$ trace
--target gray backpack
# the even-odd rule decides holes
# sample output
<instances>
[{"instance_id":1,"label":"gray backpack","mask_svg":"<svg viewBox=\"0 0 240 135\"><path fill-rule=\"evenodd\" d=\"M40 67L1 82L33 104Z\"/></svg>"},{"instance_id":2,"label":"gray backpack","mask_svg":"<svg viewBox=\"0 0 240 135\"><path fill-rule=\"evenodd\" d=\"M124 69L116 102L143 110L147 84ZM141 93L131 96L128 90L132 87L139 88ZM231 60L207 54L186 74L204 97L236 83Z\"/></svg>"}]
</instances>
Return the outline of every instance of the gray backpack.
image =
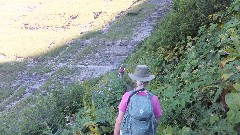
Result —
<instances>
[{"instance_id":1,"label":"gray backpack","mask_svg":"<svg viewBox=\"0 0 240 135\"><path fill-rule=\"evenodd\" d=\"M128 106L127 110L124 115L124 117L121 124L120 131L120 135L154 135L157 133L155 132L156 126L155 116L154 114L152 105L151 98L153 95L152 93L148 93L148 95L146 96L141 96L137 94L138 92L143 91L145 90L143 89L133 92L134 91L130 91L131 94L128 100Z\"/></svg>"}]
</instances>

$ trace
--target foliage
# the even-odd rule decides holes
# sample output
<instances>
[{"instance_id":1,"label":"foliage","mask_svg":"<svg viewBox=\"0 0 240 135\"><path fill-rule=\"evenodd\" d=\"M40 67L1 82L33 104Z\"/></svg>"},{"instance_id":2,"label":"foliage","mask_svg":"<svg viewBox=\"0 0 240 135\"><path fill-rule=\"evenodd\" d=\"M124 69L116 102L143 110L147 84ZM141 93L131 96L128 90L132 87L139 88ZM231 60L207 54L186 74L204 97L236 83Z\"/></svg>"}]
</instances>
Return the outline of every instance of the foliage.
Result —
<instances>
[{"instance_id":1,"label":"foliage","mask_svg":"<svg viewBox=\"0 0 240 135\"><path fill-rule=\"evenodd\" d=\"M174 3L173 8L173 12L166 19L166 23L163 23L161 27L160 36L158 45L169 47L170 47L177 44L177 43L182 41L186 41L186 37L189 36L195 37L198 33L197 34L198 28L202 25L209 24L210 20L207 16L215 12L220 8L226 7L224 6L229 3L229 1L225 1L211 0L213 1L205 0L175 0Z\"/></svg>"},{"instance_id":2,"label":"foliage","mask_svg":"<svg viewBox=\"0 0 240 135\"><path fill-rule=\"evenodd\" d=\"M84 92L80 84L76 84L61 90L56 90L49 94L50 95L44 96L39 95L36 97L32 97L32 100L35 100L35 104L24 107L23 109L17 112L15 111L10 112L6 112L0 115L0 123L1 125L0 132L4 134L16 134L20 133L25 134L50 134L54 133L59 130L63 129L64 125L70 121L65 120L65 116L73 114L77 112L79 108L83 107L82 96Z\"/></svg>"},{"instance_id":3,"label":"foliage","mask_svg":"<svg viewBox=\"0 0 240 135\"><path fill-rule=\"evenodd\" d=\"M239 57L238 53L239 43L239 18L237 9L238 5L236 3L232 4L228 11L219 11L214 14L205 14L205 17L209 16L209 19L204 19L202 24L207 20L207 24L199 28L198 35L195 35L194 32L187 28L193 24L187 12L188 8L193 6L181 4L185 2L194 3L194 1L178 1L175 10L179 10L183 14L177 15L173 12L163 21L158 33L154 33L138 50L128 61L128 65L133 67L137 64L145 63L150 66L152 71L157 75L157 79L151 84L151 88L161 97L164 110L164 114L161 120L162 127L159 127L159 133L166 134L185 134L185 130L190 134L237 134L234 130L238 124L238 120L232 120L238 117L238 108L232 104L234 101L227 101L227 104L235 107L229 107L230 111L226 113L228 110L225 101L225 94L231 91L233 86L238 87L239 69ZM175 22L173 18L181 17L187 16L190 21L179 21ZM229 100L232 96L237 97L237 94L227 94ZM169 31L170 27L171 25L175 30ZM198 30L199 24L194 24ZM216 9L224 9L221 6ZM202 22L201 16L198 22ZM235 103L239 101L235 97ZM191 10L198 9L193 7Z\"/></svg>"},{"instance_id":4,"label":"foliage","mask_svg":"<svg viewBox=\"0 0 240 135\"><path fill-rule=\"evenodd\" d=\"M140 64L143 63L149 65L151 69L156 75L159 70L162 72L169 72L163 70L171 69L171 67L163 68L164 69L159 69L160 64L163 67L170 66L169 62L174 62L174 64L178 63L182 58L186 49L190 46L186 43L188 42L188 37L193 37L197 36L199 27L203 25L209 25L212 20L208 16L221 9L223 9L228 5L230 1L221 1L215 0L217 1L199 0L175 0L174 2L173 9L156 27L154 32L152 34L145 42L141 47L137 49L136 53L129 57L127 61L130 69L132 69L136 66L135 62Z\"/></svg>"},{"instance_id":5,"label":"foliage","mask_svg":"<svg viewBox=\"0 0 240 135\"><path fill-rule=\"evenodd\" d=\"M56 102L59 110L61 111L59 112L64 112L66 114L73 114L77 112L79 108L83 107L83 103L82 101L84 93L84 90L80 84L75 84L62 90L57 90L52 92L52 95Z\"/></svg>"},{"instance_id":6,"label":"foliage","mask_svg":"<svg viewBox=\"0 0 240 135\"><path fill-rule=\"evenodd\" d=\"M92 80L84 82L82 86L83 86L86 92L85 93L83 100L84 104L84 108L80 109L80 111L77 115L76 122L73 127L73 129L75 133L87 134L94 134L98 135L103 134L110 134L112 131L114 123L113 119L115 119L116 114L117 106L124 91L125 87L124 82L117 77L117 73L113 72L109 73L98 80Z\"/></svg>"},{"instance_id":7,"label":"foliage","mask_svg":"<svg viewBox=\"0 0 240 135\"><path fill-rule=\"evenodd\" d=\"M164 113L160 120L160 124L157 129L158 134L164 134L168 135L179 134L236 134L240 124L239 117L240 101L239 94L240 82L239 78L240 64L239 28L240 23L239 12L240 2L236 0L226 9L230 1L218 0L209 1L205 0L174 0L173 11L161 22L156 27L155 31L148 39L143 42L133 55L126 60L127 67L131 73L137 64L147 64L156 76L156 79L148 86L154 94L159 96ZM45 97L39 96L36 100L36 104L25 108L18 112L9 112L0 114L0 132L4 134L15 134L19 133L26 134L93 134L97 135L104 134L112 134L115 120L118 111L117 107L126 88L126 82L130 82L129 78L119 79L116 72L109 72L108 74L94 79L85 81L82 85L76 84L55 90ZM65 120L66 115L71 120Z\"/></svg>"},{"instance_id":8,"label":"foliage","mask_svg":"<svg viewBox=\"0 0 240 135\"><path fill-rule=\"evenodd\" d=\"M0 64L0 99L1 103L0 105L2 105L2 103L4 100L5 99L11 95L15 94L15 91L17 91L9 86L11 81L12 81L17 77L18 73L24 71L26 64L25 62L20 63L14 62L15 63L10 63Z\"/></svg>"},{"instance_id":9,"label":"foliage","mask_svg":"<svg viewBox=\"0 0 240 135\"><path fill-rule=\"evenodd\" d=\"M48 96L49 97L41 98L43 97L37 99L36 105L23 108L21 111L17 112L10 112L0 115L1 119L1 126L0 130L2 134L16 134L20 133L25 134L39 134L49 129L50 126L55 124L59 122L59 116L57 112L57 108L55 104L52 99Z\"/></svg>"}]
</instances>

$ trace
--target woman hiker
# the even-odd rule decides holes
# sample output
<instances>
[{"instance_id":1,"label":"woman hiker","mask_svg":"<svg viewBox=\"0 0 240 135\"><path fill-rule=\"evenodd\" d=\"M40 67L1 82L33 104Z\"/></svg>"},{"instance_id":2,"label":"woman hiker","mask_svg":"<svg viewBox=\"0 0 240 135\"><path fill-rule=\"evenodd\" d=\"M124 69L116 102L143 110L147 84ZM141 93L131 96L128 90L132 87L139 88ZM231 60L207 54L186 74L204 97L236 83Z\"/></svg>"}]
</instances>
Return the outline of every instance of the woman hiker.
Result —
<instances>
[{"instance_id":1,"label":"woman hiker","mask_svg":"<svg viewBox=\"0 0 240 135\"><path fill-rule=\"evenodd\" d=\"M157 123L163 112L161 108L161 106L157 96L154 95L145 88L148 82L155 78L155 75L151 75L149 72L148 66L144 65L138 65L136 68L134 73L132 73L128 74L131 79L135 82L136 86L133 91L126 92L122 97L121 101L118 107L119 108L119 112L118 116L116 120L114 131L114 135L155 135L156 133L156 129Z\"/></svg>"},{"instance_id":2,"label":"woman hiker","mask_svg":"<svg viewBox=\"0 0 240 135\"><path fill-rule=\"evenodd\" d=\"M123 64L122 63L119 69L119 74L118 75L121 80L123 76L125 71L125 68Z\"/></svg>"}]
</instances>

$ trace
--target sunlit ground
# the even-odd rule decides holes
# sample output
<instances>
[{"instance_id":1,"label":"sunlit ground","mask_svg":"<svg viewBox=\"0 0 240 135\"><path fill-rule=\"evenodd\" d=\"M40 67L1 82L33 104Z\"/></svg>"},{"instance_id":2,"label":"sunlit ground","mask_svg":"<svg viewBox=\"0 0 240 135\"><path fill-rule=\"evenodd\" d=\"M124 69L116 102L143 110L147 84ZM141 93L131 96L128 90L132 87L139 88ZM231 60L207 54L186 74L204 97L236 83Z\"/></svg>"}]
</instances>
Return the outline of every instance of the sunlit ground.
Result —
<instances>
[{"instance_id":1,"label":"sunlit ground","mask_svg":"<svg viewBox=\"0 0 240 135\"><path fill-rule=\"evenodd\" d=\"M0 62L6 61L10 61L15 60L16 57L26 57L38 55L46 52L59 46L64 45L68 41L75 38L80 36L82 33L94 30L100 29L110 21L118 14L122 11L126 10L132 4L134 0L65 0L14 0L4 1L0 0L0 16L1 20L0 25L0 33L1 37L0 44Z\"/></svg>"}]
</instances>

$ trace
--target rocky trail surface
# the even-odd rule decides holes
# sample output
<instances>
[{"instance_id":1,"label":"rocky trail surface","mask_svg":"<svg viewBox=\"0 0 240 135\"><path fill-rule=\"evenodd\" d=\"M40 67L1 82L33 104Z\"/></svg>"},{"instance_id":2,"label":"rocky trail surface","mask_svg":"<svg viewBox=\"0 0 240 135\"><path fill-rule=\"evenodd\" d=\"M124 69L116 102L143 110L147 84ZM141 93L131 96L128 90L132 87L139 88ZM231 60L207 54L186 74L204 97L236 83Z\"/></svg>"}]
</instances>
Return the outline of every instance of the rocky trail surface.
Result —
<instances>
[{"instance_id":1,"label":"rocky trail surface","mask_svg":"<svg viewBox=\"0 0 240 135\"><path fill-rule=\"evenodd\" d=\"M17 104L35 93L46 94L47 92L57 88L57 86L53 85L57 82L66 85L73 83L79 82L102 75L109 71L117 68L121 63L136 47L136 46L152 33L153 27L157 20L162 18L171 5L171 0L149 0L145 2L147 2L155 5L153 11L150 16L146 16L142 22L138 22L139 24L138 26L134 27L134 31L132 36L127 39L120 38L118 39L111 39L109 40L100 36L93 37L89 39L81 39L81 38L68 42L67 47L63 50L55 57L50 57L43 60L41 58L37 59L29 60L26 65L25 70L18 73L17 77L11 83L11 88L18 91L24 88L22 94L17 97L14 97L14 94L7 98L2 101L2 105L4 105L2 110L5 111L10 109ZM123 16L125 11L120 14L102 30L102 34L107 34L116 21ZM69 52L73 47L75 45L74 51ZM143 7L142 11L136 11L138 12L145 12ZM31 71L34 69L38 70L38 72ZM51 85L48 83L55 82ZM92 50L89 53L88 50ZM11 99L16 98L13 100Z\"/></svg>"}]
</instances>

